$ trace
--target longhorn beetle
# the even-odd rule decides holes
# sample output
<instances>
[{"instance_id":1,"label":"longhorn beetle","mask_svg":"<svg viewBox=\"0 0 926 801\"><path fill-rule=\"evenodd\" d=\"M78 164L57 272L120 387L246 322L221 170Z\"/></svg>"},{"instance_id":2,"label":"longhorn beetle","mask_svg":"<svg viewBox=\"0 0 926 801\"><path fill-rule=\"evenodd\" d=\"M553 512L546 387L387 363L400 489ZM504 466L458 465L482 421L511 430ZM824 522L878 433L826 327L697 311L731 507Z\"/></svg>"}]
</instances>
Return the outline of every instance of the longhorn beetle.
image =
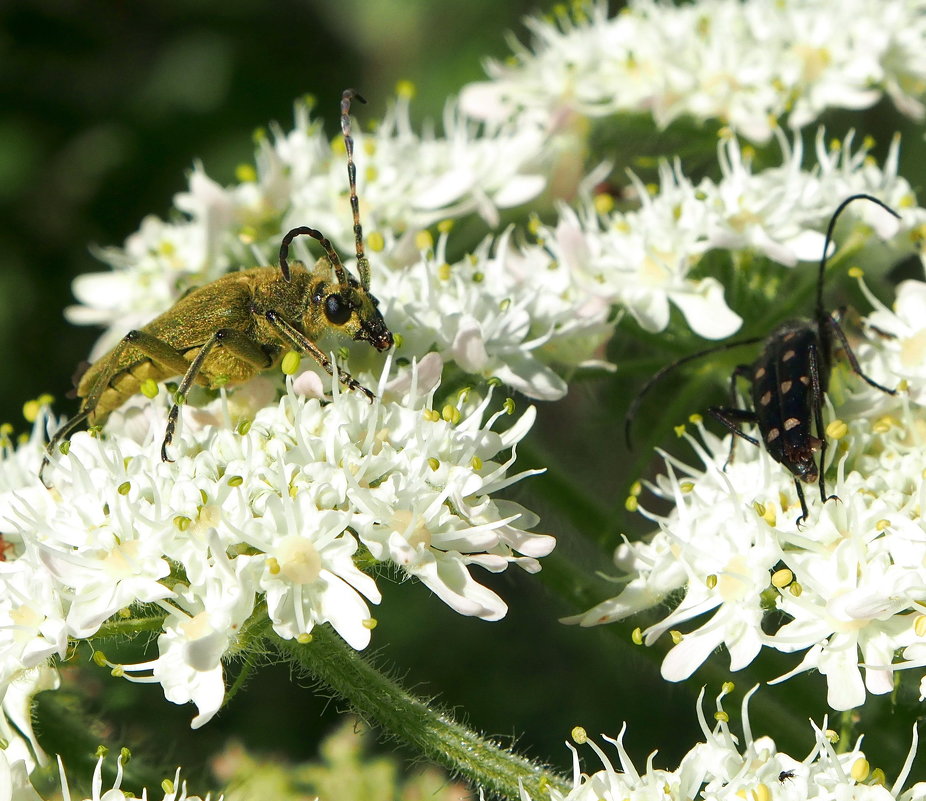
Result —
<instances>
[{"instance_id":1,"label":"longhorn beetle","mask_svg":"<svg viewBox=\"0 0 926 801\"><path fill-rule=\"evenodd\" d=\"M348 176L359 281L346 271L329 240L315 228L295 227L282 237L278 268L266 265L228 274L181 297L173 307L139 330L130 331L112 350L94 363L76 380L76 394L81 400L80 410L57 430L47 447L38 476L48 486L44 474L55 450L82 424L98 425L140 389L142 382L182 376L171 406L161 452L162 460L169 461L168 451L182 406L193 383L213 388L246 382L258 372L276 366L287 349L312 356L330 375L334 372L331 362L315 343L327 331L341 332L382 352L393 346L393 337L378 309L378 301L370 292L370 265L364 253L349 114L352 99L367 102L351 88L343 92L340 107L341 127L347 154ZM290 265L287 258L291 241L304 234L319 241L325 253L310 270L300 263ZM374 394L341 370L337 377L347 387L364 393L372 402Z\"/></svg>"},{"instance_id":2,"label":"longhorn beetle","mask_svg":"<svg viewBox=\"0 0 926 801\"><path fill-rule=\"evenodd\" d=\"M765 339L756 337L716 346L681 358L661 369L650 378L633 400L625 419L625 438L630 448L632 423L643 397L666 375L691 360L736 347L764 342L762 352L752 365L741 364L734 369L730 382L731 399L735 403L736 378L742 378L751 383L752 409L731 406L710 406L706 412L735 435L757 446L762 445L773 459L787 468L793 475L802 513L796 523L801 526L809 514L801 482L818 483L822 503L836 496L827 496L823 468L827 445L822 416L824 397L827 390L835 339L841 345L853 371L872 387L892 395L897 392L879 384L863 373L835 313L826 311L823 305L823 289L827 255L837 220L844 209L854 201L863 199L874 203L899 219L899 215L879 199L867 194L855 194L842 201L830 219L819 266L815 313L813 319L793 319L780 324ZM758 429L758 438L747 434L740 426L753 423ZM814 460L818 451L820 467Z\"/></svg>"}]
</instances>

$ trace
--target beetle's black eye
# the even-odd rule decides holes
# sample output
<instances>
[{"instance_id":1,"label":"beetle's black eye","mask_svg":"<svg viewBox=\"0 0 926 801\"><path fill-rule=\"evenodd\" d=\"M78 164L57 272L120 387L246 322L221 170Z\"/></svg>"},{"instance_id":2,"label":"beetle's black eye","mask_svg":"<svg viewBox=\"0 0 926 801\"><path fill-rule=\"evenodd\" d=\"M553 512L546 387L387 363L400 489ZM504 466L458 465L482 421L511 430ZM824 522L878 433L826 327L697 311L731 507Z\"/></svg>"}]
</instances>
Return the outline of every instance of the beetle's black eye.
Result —
<instances>
[{"instance_id":1,"label":"beetle's black eye","mask_svg":"<svg viewBox=\"0 0 926 801\"><path fill-rule=\"evenodd\" d=\"M343 325L348 321L351 315L351 307L344 298L337 294L332 294L327 297L325 301L325 313L329 322L335 325Z\"/></svg>"}]
</instances>

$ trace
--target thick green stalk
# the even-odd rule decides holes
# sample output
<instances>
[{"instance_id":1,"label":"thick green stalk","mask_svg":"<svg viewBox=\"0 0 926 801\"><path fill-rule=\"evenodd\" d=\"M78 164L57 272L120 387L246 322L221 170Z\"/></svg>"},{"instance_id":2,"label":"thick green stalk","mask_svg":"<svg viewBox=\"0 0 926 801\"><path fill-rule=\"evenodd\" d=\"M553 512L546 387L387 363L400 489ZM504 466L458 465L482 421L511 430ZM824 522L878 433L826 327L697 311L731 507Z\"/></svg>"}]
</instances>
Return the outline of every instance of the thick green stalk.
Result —
<instances>
[{"instance_id":1,"label":"thick green stalk","mask_svg":"<svg viewBox=\"0 0 926 801\"><path fill-rule=\"evenodd\" d=\"M461 725L446 712L411 694L372 665L369 661L347 646L327 628L317 627L313 632L313 641L305 645L271 636L271 640L283 655L350 703L365 720L431 760L486 791L487 795L517 801L519 779L534 801L547 801L549 786L566 792L572 783L542 764L531 761Z\"/></svg>"}]
</instances>

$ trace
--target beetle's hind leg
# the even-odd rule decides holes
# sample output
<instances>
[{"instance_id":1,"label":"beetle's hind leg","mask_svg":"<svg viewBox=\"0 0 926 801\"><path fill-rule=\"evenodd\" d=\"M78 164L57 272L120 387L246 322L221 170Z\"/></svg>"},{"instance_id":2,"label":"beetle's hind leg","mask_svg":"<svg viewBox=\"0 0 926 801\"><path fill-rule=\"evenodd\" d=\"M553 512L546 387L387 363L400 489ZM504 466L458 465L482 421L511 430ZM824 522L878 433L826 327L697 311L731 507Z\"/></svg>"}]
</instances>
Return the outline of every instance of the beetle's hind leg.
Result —
<instances>
[{"instance_id":1,"label":"beetle's hind leg","mask_svg":"<svg viewBox=\"0 0 926 801\"><path fill-rule=\"evenodd\" d=\"M273 362L272 358L255 342L238 330L226 328L217 331L203 344L195 358L189 363L184 362L185 370L180 384L174 396L174 402L170 408L166 430L161 449L161 457L164 462L171 462L167 450L173 439L181 407L186 401L187 394L197 379L209 354L216 348L224 348L234 356L252 367L255 371L269 368Z\"/></svg>"},{"instance_id":2,"label":"beetle's hind leg","mask_svg":"<svg viewBox=\"0 0 926 801\"><path fill-rule=\"evenodd\" d=\"M38 476L46 488L51 489L51 485L46 479L45 473L51 461L52 454L59 449L62 443L67 440L76 429L84 424L91 414L93 410L82 410L62 424L51 438L46 447L38 474Z\"/></svg>"},{"instance_id":3,"label":"beetle's hind leg","mask_svg":"<svg viewBox=\"0 0 926 801\"><path fill-rule=\"evenodd\" d=\"M111 352L103 358L105 362L98 362L99 371L89 387L88 394L82 398L80 411L61 426L52 437L47 446L39 472L39 476L45 486L51 488L45 474L54 452L75 430L95 416L99 419L103 414L107 414L115 407L105 403L103 409L99 409L101 398L108 389L117 393L121 391L118 381L127 374L138 380L132 372L141 363L154 363L182 375L189 365L182 353L166 342L143 330L132 330L125 335ZM86 371L94 369L93 365L86 366L82 364L74 376L75 384L79 384ZM140 358L136 360L126 360L125 356L128 349L138 350Z\"/></svg>"}]
</instances>

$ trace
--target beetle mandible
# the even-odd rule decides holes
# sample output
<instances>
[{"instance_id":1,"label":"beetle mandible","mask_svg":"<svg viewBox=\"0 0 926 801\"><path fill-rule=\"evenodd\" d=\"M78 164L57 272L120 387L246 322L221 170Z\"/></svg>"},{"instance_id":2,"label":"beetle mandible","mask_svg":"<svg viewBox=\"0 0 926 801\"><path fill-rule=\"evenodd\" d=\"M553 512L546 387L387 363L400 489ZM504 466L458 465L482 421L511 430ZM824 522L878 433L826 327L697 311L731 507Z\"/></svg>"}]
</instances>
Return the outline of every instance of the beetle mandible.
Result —
<instances>
[{"instance_id":1,"label":"beetle mandible","mask_svg":"<svg viewBox=\"0 0 926 801\"><path fill-rule=\"evenodd\" d=\"M285 234L280 245L279 266L263 266L230 273L181 297L170 309L140 329L129 332L110 352L91 364L75 383L81 409L58 429L47 446L38 476L49 487L44 475L54 453L80 425L100 425L148 380L158 381L182 375L171 406L160 456L166 461L182 405L194 383L213 388L246 382L259 372L277 365L287 349L312 356L329 374L335 374L330 360L315 343L325 332L335 331L384 351L393 346L393 336L380 313L377 300L370 292L370 265L364 253L349 114L352 99L367 102L353 89L343 91L340 106L340 121L347 154L348 175L359 281L345 269L332 245L322 233L310 227L296 227ZM300 263L288 263L289 244L303 234L318 240L325 252L311 270ZM374 394L340 369L337 378L350 389L362 392L372 401Z\"/></svg>"},{"instance_id":2,"label":"beetle mandible","mask_svg":"<svg viewBox=\"0 0 926 801\"><path fill-rule=\"evenodd\" d=\"M827 255L837 220L845 208L858 199L874 203L899 219L896 212L876 197L860 192L841 201L829 221L819 266L814 317L788 320L777 327L765 338L756 337L716 346L684 357L664 367L649 379L634 399L625 418L625 435L629 447L631 426L643 396L671 371L694 359L736 347L763 342L762 352L753 364L737 366L730 377L730 394L735 404L737 377L750 382L752 409L733 406L710 406L706 412L737 436L755 445L764 447L772 458L792 472L802 512L796 523L800 526L809 516L802 483L818 483L822 503L836 496L827 496L823 468L827 446L822 415L834 347L838 340L853 371L872 387L891 395L897 392L874 381L863 372L840 324L838 312L826 312L823 303L823 289ZM740 426L754 424L758 430L758 438L746 433Z\"/></svg>"}]
</instances>

